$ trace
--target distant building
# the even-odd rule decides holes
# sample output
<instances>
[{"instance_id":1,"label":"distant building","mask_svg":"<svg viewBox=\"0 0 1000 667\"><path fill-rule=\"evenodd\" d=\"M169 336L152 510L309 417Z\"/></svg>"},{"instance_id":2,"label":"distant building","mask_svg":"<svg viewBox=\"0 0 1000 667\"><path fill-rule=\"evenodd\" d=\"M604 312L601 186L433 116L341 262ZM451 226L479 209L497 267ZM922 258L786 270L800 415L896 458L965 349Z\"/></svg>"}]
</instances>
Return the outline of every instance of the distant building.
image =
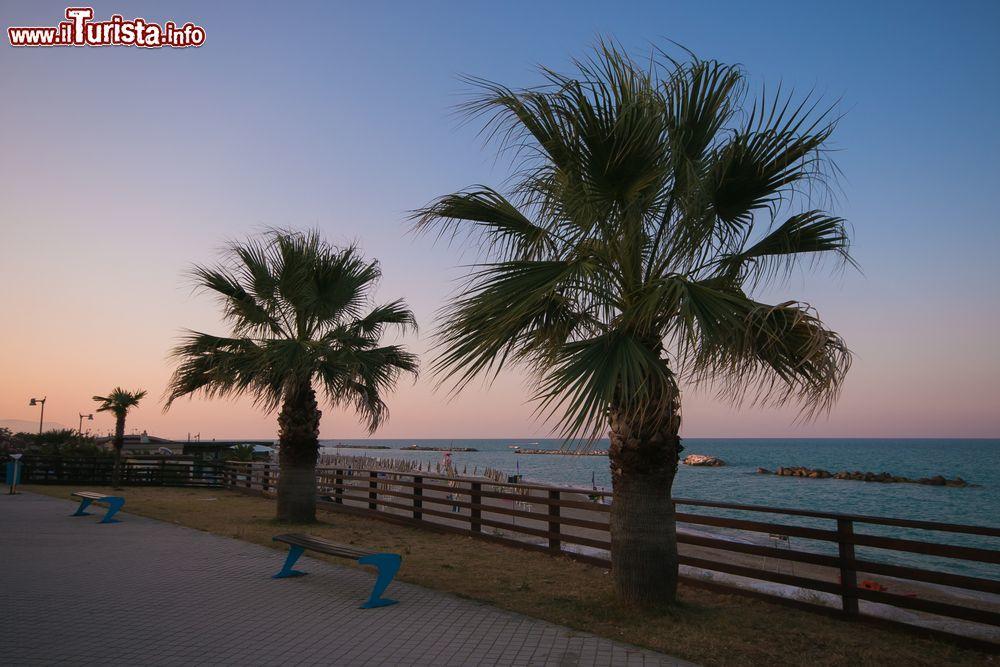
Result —
<instances>
[{"instance_id":1,"label":"distant building","mask_svg":"<svg viewBox=\"0 0 1000 667\"><path fill-rule=\"evenodd\" d=\"M253 445L255 457L265 458L275 451L273 441L235 440L227 440L223 441L211 440L209 441L193 441L183 443L183 454L193 456L197 458L213 460L226 460L228 452L237 445Z\"/></svg>"},{"instance_id":2,"label":"distant building","mask_svg":"<svg viewBox=\"0 0 1000 667\"><path fill-rule=\"evenodd\" d=\"M126 434L123 439L123 453L137 455L182 454L183 442L152 436L144 431L140 434ZM96 437L96 444L104 449L113 450L114 436ZM165 451L159 450L169 450L169 454Z\"/></svg>"},{"instance_id":3,"label":"distant building","mask_svg":"<svg viewBox=\"0 0 1000 667\"><path fill-rule=\"evenodd\" d=\"M140 434L124 435L123 453L131 455L182 455L211 460L226 460L228 451L237 445L248 444L254 446L255 454L268 455L275 451L273 441L249 440L200 440L180 441L153 436L144 431ZM98 446L108 449L113 449L113 436L96 438Z\"/></svg>"}]
</instances>

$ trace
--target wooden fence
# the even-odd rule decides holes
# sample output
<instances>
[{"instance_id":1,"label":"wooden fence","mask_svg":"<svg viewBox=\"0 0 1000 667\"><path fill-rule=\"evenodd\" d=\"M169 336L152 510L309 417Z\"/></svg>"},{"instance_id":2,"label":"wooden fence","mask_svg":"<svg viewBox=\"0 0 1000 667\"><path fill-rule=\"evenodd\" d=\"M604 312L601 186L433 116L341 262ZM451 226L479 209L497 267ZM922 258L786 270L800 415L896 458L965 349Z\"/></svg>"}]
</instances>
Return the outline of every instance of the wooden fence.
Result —
<instances>
[{"instance_id":1,"label":"wooden fence","mask_svg":"<svg viewBox=\"0 0 1000 667\"><path fill-rule=\"evenodd\" d=\"M225 463L182 457L142 456L127 456L123 458L122 481L124 485L199 487L216 487L224 485ZM22 459L21 484L72 484L105 485L111 483L114 461L113 457L52 457L26 456Z\"/></svg>"},{"instance_id":2,"label":"wooden fence","mask_svg":"<svg viewBox=\"0 0 1000 667\"><path fill-rule=\"evenodd\" d=\"M1000 528L680 499L675 499L681 565L683 578L694 583L730 586L751 582L770 582L809 591L803 603L829 610L832 604L847 617L876 616L875 603L913 612L918 626L921 619L955 619L969 623L973 636L996 642L1000 625L1000 561ZM370 469L318 468L317 482L323 508L463 533L524 548L560 554L604 567L610 566L609 493L533 484L502 484L481 479L448 477L416 471L407 473ZM224 484L251 493L273 494L277 483L277 465L229 462ZM973 535L976 542L990 542L991 548L939 542L933 536L942 534L958 541ZM963 563L973 563L972 573L961 573ZM942 564L937 570L918 559ZM761 515L781 519L761 520Z\"/></svg>"}]
</instances>

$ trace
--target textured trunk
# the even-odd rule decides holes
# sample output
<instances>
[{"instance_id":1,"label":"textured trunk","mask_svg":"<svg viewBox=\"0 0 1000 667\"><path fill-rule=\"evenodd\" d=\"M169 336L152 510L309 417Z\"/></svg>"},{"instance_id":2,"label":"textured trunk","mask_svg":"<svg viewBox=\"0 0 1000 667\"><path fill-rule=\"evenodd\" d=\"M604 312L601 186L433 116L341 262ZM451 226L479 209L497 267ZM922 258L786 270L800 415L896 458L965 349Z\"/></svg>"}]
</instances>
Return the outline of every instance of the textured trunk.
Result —
<instances>
[{"instance_id":1,"label":"textured trunk","mask_svg":"<svg viewBox=\"0 0 1000 667\"><path fill-rule=\"evenodd\" d=\"M116 416L116 421L115 434L113 442L114 452L114 462L112 474L112 487L116 489L121 489L122 457L125 426L125 415Z\"/></svg>"},{"instance_id":2,"label":"textured trunk","mask_svg":"<svg viewBox=\"0 0 1000 667\"><path fill-rule=\"evenodd\" d=\"M277 520L301 523L315 522L316 496L317 498L315 471L318 449L319 424L321 415L315 397L315 393L309 384L305 384L286 394L279 417L279 462L280 472L278 484Z\"/></svg>"},{"instance_id":3,"label":"textured trunk","mask_svg":"<svg viewBox=\"0 0 1000 667\"><path fill-rule=\"evenodd\" d=\"M642 607L651 607L672 603L676 596L678 569L675 518L671 493L681 448L679 436L679 396L662 406L656 419L632 419L619 412L612 412L609 455L612 473L613 497L610 519L612 570L616 591L622 602Z\"/></svg>"}]
</instances>

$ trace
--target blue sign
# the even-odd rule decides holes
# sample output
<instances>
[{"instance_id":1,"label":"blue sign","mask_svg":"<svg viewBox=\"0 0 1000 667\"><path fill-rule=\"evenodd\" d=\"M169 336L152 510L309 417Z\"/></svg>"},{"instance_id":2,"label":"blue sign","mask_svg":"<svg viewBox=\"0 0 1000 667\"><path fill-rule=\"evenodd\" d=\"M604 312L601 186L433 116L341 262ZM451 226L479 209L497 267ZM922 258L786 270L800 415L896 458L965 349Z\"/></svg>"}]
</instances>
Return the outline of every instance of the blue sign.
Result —
<instances>
[{"instance_id":1,"label":"blue sign","mask_svg":"<svg viewBox=\"0 0 1000 667\"><path fill-rule=\"evenodd\" d=\"M13 494L16 487L20 480L21 468L22 467L19 461L11 461L6 464L6 479L10 489L9 493Z\"/></svg>"}]
</instances>

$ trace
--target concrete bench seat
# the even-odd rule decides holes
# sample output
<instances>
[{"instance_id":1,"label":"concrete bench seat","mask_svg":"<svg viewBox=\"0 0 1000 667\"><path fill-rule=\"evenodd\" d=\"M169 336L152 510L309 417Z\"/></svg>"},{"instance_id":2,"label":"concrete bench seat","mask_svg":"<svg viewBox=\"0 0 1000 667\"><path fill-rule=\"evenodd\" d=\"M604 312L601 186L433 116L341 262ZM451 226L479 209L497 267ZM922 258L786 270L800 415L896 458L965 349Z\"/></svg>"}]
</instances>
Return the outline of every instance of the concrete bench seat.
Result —
<instances>
[{"instance_id":1,"label":"concrete bench seat","mask_svg":"<svg viewBox=\"0 0 1000 667\"><path fill-rule=\"evenodd\" d=\"M99 503L106 504L108 508L103 518L99 523L105 524L118 523L119 519L113 519L114 515L118 513L124 505L125 499L122 497L87 491L74 491L71 496L80 498L81 502L76 512L70 516L86 516L91 514L85 511L92 503Z\"/></svg>"},{"instance_id":2,"label":"concrete bench seat","mask_svg":"<svg viewBox=\"0 0 1000 667\"><path fill-rule=\"evenodd\" d=\"M296 562L304 551L308 550L328 555L352 559L361 564L371 565L377 568L378 574L370 598L360 607L366 609L396 604L397 601L381 597L397 572L401 564L401 556L393 553L381 553L332 542L315 536L304 534L283 534L272 537L274 541L289 545L289 551L285 562L281 570L272 577L277 579L302 576L307 573L293 569Z\"/></svg>"}]
</instances>

